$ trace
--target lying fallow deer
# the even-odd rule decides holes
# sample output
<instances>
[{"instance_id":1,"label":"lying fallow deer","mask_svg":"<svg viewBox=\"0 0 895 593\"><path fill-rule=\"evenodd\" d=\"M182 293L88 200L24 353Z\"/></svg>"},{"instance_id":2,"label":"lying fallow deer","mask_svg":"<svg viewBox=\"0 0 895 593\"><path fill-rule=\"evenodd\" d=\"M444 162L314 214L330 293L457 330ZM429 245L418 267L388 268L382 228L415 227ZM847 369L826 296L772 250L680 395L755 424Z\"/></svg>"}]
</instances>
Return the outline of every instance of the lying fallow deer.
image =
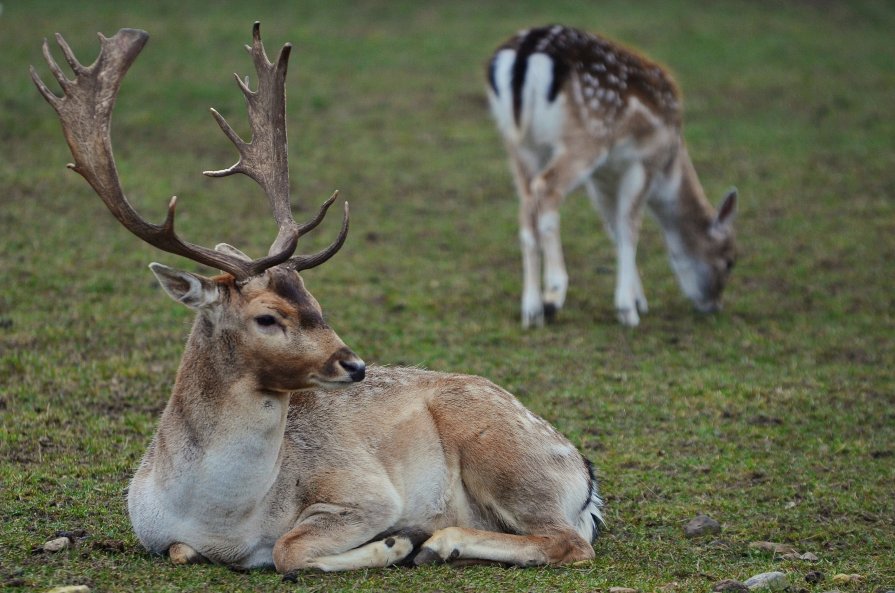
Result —
<instances>
[{"instance_id":1,"label":"lying fallow deer","mask_svg":"<svg viewBox=\"0 0 895 593\"><path fill-rule=\"evenodd\" d=\"M735 259L733 224L737 191L730 190L716 213L706 199L683 140L680 94L669 74L654 63L601 37L557 25L522 31L497 48L488 66L490 108L506 144L520 202L520 238L523 260L522 324L527 327L552 319L565 301L568 280L560 239L559 208L565 196L583 183L593 205L601 212L606 227L617 247L617 279L614 302L620 322L635 327L648 307L636 265L636 250L644 203L649 206L663 230L672 266L682 289L700 311L709 312L719 309L722 290ZM543 287L539 279L543 259Z\"/></svg>"},{"instance_id":2,"label":"lying fallow deer","mask_svg":"<svg viewBox=\"0 0 895 593\"><path fill-rule=\"evenodd\" d=\"M245 143L216 111L211 112L241 158L227 170L205 172L214 178L242 172L257 181L268 195L279 231L266 257L254 260L224 243L213 250L182 241L174 232L174 199L162 226L142 220L123 195L112 153L109 121L120 82L148 39L147 32L124 28L111 38L100 37L101 51L94 65L82 66L60 35L56 38L76 78L67 80L44 42L43 52L64 96L55 96L31 68L35 85L58 113L75 162L69 166L86 179L116 218L133 234L159 248L225 272L210 278L152 263L150 267L169 296L197 312L170 398L155 435L129 488L128 507L133 527L143 546L180 564L205 560L242 567L273 565L280 571L314 568L330 571L384 566L399 562L427 563L467 559L525 565L563 563L591 558L602 506L589 462L545 421L528 411L510 394L482 378L405 368L367 367L323 320L321 309L297 273L327 261L341 247L348 230L348 210L336 242L313 256L293 256L299 237L320 223L335 193L308 224L296 225L290 208L285 121L285 78L291 45L283 46L275 65L267 60L256 22L250 51L260 83L255 91L237 77L248 106L253 140Z\"/></svg>"}]
</instances>

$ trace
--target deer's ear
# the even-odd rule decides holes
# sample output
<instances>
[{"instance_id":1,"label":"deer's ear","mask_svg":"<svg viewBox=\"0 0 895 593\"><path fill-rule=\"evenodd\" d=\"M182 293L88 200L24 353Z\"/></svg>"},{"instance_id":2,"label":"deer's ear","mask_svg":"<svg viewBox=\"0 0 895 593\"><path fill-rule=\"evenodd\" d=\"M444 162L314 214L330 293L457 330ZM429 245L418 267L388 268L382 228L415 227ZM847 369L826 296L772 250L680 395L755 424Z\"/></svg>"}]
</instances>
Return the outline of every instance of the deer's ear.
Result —
<instances>
[{"instance_id":1,"label":"deer's ear","mask_svg":"<svg viewBox=\"0 0 895 593\"><path fill-rule=\"evenodd\" d=\"M717 214L712 224L713 231L722 234L726 234L730 232L735 218L738 192L735 187L729 190L719 206Z\"/></svg>"},{"instance_id":2,"label":"deer's ear","mask_svg":"<svg viewBox=\"0 0 895 593\"><path fill-rule=\"evenodd\" d=\"M220 295L216 284L211 280L202 276L174 269L154 262L148 265L162 287L169 296L176 301L194 309L202 309L215 304L220 301Z\"/></svg>"}]
</instances>

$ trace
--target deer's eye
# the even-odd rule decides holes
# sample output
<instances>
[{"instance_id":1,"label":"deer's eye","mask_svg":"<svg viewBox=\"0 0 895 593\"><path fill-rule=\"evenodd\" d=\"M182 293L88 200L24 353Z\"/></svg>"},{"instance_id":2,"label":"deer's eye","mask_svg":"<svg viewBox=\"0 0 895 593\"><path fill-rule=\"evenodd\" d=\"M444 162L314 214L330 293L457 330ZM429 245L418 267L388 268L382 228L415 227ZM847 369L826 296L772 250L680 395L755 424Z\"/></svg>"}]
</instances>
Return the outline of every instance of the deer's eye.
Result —
<instances>
[{"instance_id":1,"label":"deer's eye","mask_svg":"<svg viewBox=\"0 0 895 593\"><path fill-rule=\"evenodd\" d=\"M268 314L266 315L262 315L255 317L255 322L260 326L264 327L268 327L272 326L276 324L276 320L274 316Z\"/></svg>"}]
</instances>

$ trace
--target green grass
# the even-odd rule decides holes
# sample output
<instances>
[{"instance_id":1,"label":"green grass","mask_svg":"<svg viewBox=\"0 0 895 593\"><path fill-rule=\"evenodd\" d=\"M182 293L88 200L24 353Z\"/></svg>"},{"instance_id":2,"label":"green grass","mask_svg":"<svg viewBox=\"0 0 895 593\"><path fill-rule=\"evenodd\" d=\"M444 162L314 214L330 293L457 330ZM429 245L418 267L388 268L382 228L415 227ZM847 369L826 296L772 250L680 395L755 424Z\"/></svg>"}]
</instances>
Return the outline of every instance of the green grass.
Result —
<instances>
[{"instance_id":1,"label":"green grass","mask_svg":"<svg viewBox=\"0 0 895 593\"><path fill-rule=\"evenodd\" d=\"M842 590L895 589L895 125L894 10L890 2L535 2L328 2L272 2L257 10L237 2L7 2L0 17L0 498L0 586L16 578L38 591L60 584L88 583L96 591L379 591L595 591L619 584L650 591L676 581L678 591L708 591L713 581L780 569L808 592L832 590L831 574L865 574L865 583ZM298 584L284 583L270 570L241 575L213 565L177 568L142 551L130 530L122 496L169 393L191 315L165 298L144 265L153 260L196 270L192 264L155 251L121 229L79 176L64 170L69 156L55 117L31 85L26 67L33 63L51 81L40 54L40 40L60 30L86 63L97 53L95 30L111 35L120 27L147 28L153 38L124 83L114 120L116 152L125 188L144 216L158 221L171 194L180 195L179 226L184 237L208 245L227 240L256 255L268 247L274 230L262 195L248 179L205 179L199 172L230 165L236 154L205 111L214 105L242 132L246 129L242 100L229 75L252 67L242 49L254 20L261 20L269 49L289 40L296 45L288 84L292 187L303 217L337 187L352 204L352 232L339 257L304 276L340 335L368 362L401 363L485 375L519 395L530 408L552 421L595 461L607 500L608 532L595 544L597 558L585 566L526 570L433 568L303 576ZM489 119L483 93L483 66L492 48L520 27L558 21L609 34L671 66L686 94L687 139L702 181L716 201L730 183L740 187L740 258L720 316L694 315L675 285L656 224L646 223L639 259L651 310L634 332L617 326L612 308L614 255L597 217L580 194L569 196L562 221L572 288L558 324L528 333L519 328L520 264L516 236L516 201L500 141ZM747 549L756 540L786 541L821 558L816 564L776 558ZM725 526L718 542L684 539L681 526L698 511L710 514ZM89 533L76 548L56 555L30 554L59 529ZM302 247L309 252L330 241L339 223L330 219ZM802 577L813 568L827 574L827 582L810 586Z\"/></svg>"}]
</instances>

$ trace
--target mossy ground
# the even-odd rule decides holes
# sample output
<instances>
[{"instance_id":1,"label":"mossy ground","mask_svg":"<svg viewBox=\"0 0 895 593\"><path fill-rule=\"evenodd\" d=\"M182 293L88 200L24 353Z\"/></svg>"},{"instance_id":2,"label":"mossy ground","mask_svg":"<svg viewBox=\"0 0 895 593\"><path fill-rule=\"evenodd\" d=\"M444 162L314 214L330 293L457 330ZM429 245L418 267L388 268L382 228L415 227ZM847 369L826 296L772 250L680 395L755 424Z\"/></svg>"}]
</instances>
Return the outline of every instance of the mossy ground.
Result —
<instances>
[{"instance_id":1,"label":"mossy ground","mask_svg":"<svg viewBox=\"0 0 895 593\"><path fill-rule=\"evenodd\" d=\"M624 585L650 591L676 581L678 591L706 591L714 581L780 569L809 592L833 588L828 577L840 572L866 575L853 591L895 586L895 268L895 120L892 116L895 84L895 9L890 2L575 2L571 1L273 2L258 8L236 2L8 2L0 15L0 518L0 584L21 582L38 590L61 584L89 583L95 591L455 591L589 591ZM96 30L111 36L119 27L145 28L153 38L125 81L114 120L116 155L128 195L146 217L159 221L169 196L179 195L179 228L197 243L230 242L255 255L266 249L273 231L263 196L248 179L205 179L199 172L230 165L236 154L204 110L214 105L244 132L244 106L229 73L248 73L252 64L240 48L258 19L270 49L290 40L295 46L288 86L293 194L303 217L337 187L352 204L352 235L338 258L304 276L339 334L367 361L488 375L560 428L595 461L607 501L608 530L596 544L597 559L583 566L527 570L424 568L306 576L287 584L270 570L241 575L213 565L176 568L143 552L130 531L122 496L168 395L191 316L164 297L145 265L153 259L194 270L192 264L152 250L120 228L82 180L62 166L70 159L54 115L30 84L29 63L51 79L40 55L40 39L61 31L86 63L97 53ZM502 148L484 103L483 66L492 48L520 27L561 21L618 38L670 66L685 92L687 141L702 181L716 200L731 183L740 188L740 257L720 316L695 315L676 287L656 224L645 224L639 259L651 311L635 331L617 326L612 308L614 255L596 215L578 193L564 207L563 233L572 282L568 302L554 326L524 333L517 322L520 279L515 197ZM681 526L699 511L712 515L725 526L718 543L684 539ZM816 564L770 557L747 548L756 539L786 542L820 557ZM58 530L84 529L90 536L70 551L50 556L30 553ZM302 247L310 252L329 241L338 224L330 219ZM817 586L801 579L812 568L829 575Z\"/></svg>"}]
</instances>

